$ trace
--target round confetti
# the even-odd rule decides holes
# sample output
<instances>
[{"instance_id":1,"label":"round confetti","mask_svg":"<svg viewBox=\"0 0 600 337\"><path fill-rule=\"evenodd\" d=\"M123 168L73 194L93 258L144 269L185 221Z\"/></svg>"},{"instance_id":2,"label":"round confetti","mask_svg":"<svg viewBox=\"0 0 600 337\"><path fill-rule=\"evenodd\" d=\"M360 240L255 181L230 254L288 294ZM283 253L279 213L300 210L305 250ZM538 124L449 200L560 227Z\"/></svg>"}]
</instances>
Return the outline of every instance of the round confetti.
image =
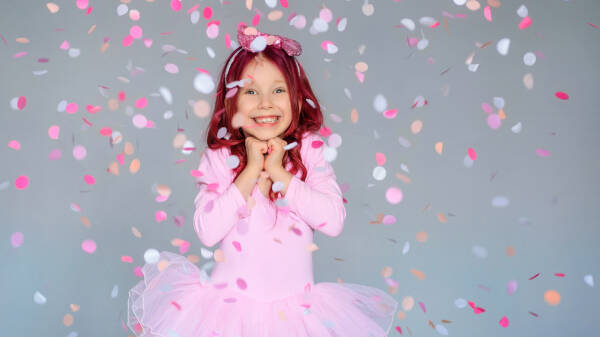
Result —
<instances>
[{"instance_id":1,"label":"round confetti","mask_svg":"<svg viewBox=\"0 0 600 337\"><path fill-rule=\"evenodd\" d=\"M152 249L147 249L144 254L144 261L149 264L155 264L159 261L160 257L160 254L158 250L151 248Z\"/></svg>"},{"instance_id":2,"label":"round confetti","mask_svg":"<svg viewBox=\"0 0 600 337\"><path fill-rule=\"evenodd\" d=\"M561 299L561 297L559 293L555 290L549 290L544 293L544 299L547 304L552 306L556 306L560 303Z\"/></svg>"},{"instance_id":3,"label":"round confetti","mask_svg":"<svg viewBox=\"0 0 600 337\"><path fill-rule=\"evenodd\" d=\"M91 254L95 252L97 247L95 242L92 240L84 240L81 245L82 250L89 254Z\"/></svg>"},{"instance_id":4,"label":"round confetti","mask_svg":"<svg viewBox=\"0 0 600 337\"><path fill-rule=\"evenodd\" d=\"M23 244L24 240L24 236L22 232L16 232L12 234L10 240L11 244L14 248L18 248L19 247Z\"/></svg>"}]
</instances>

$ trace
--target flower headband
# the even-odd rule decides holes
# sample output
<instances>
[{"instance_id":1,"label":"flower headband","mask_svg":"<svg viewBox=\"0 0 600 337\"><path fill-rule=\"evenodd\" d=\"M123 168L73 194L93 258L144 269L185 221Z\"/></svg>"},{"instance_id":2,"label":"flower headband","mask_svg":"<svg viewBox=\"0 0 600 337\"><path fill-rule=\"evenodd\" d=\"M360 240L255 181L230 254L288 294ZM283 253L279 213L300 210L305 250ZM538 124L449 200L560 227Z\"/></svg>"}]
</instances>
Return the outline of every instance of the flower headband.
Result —
<instances>
[{"instance_id":1,"label":"flower headband","mask_svg":"<svg viewBox=\"0 0 600 337\"><path fill-rule=\"evenodd\" d=\"M260 32L254 27L250 27L245 23L239 23L237 31L237 38L242 48L237 51L231 58L227 65L224 78L226 79L231 65L236 55L243 49L255 53L261 52L268 46L282 49L290 56L296 56L301 55L302 51L300 43L295 40L279 35L268 34ZM298 74L300 74L299 64L295 58ZM238 84L228 83L226 87L234 86Z\"/></svg>"}]
</instances>

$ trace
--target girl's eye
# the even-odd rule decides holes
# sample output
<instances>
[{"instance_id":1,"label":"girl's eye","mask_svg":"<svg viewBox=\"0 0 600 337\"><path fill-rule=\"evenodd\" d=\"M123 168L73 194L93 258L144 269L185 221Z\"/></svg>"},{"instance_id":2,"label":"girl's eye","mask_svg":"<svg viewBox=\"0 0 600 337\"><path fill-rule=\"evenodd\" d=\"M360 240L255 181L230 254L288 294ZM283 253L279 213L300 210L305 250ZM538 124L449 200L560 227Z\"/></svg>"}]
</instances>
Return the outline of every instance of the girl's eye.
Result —
<instances>
[{"instance_id":1,"label":"girl's eye","mask_svg":"<svg viewBox=\"0 0 600 337\"><path fill-rule=\"evenodd\" d=\"M252 89L250 89L245 92L247 93L254 92L254 90ZM281 88L277 88L279 89L276 89L276 91L278 90L282 90L284 93L285 89Z\"/></svg>"}]
</instances>

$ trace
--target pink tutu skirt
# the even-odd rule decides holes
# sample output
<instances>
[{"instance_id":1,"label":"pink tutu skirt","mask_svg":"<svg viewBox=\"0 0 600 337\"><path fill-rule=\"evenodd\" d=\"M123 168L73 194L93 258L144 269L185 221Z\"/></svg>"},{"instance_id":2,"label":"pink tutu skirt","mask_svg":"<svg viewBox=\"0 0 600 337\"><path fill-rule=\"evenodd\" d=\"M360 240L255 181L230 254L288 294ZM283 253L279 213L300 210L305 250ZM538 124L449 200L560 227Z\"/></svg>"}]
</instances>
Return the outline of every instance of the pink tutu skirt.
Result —
<instances>
[{"instance_id":1,"label":"pink tutu skirt","mask_svg":"<svg viewBox=\"0 0 600 337\"><path fill-rule=\"evenodd\" d=\"M145 264L143 268L144 278L129 291L127 324L138 337L344 337L386 337L391 327L398 305L397 301L380 289L358 284L321 282L288 297L271 301L262 301L246 296L238 290L216 287L207 280L205 273L183 256L163 250L159 260L167 260L168 264L161 265L163 271L159 271L159 264Z\"/></svg>"}]
</instances>

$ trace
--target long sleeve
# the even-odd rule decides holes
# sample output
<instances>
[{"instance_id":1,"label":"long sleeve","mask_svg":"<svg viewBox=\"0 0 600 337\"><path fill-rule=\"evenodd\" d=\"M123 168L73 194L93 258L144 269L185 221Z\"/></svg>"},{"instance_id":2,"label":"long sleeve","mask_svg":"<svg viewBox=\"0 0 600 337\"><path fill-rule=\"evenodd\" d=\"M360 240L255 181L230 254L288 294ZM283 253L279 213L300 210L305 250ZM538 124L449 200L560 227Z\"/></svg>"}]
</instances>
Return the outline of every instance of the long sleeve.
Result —
<instances>
[{"instance_id":1,"label":"long sleeve","mask_svg":"<svg viewBox=\"0 0 600 337\"><path fill-rule=\"evenodd\" d=\"M194 229L202 243L207 246L211 247L223 239L243 215L239 208L248 206L241 192L231 180L231 170L226 164L222 149L214 150L207 148L201 158L198 169L202 173L196 180L199 185L199 191L194 200L195 208L193 224Z\"/></svg>"},{"instance_id":2,"label":"long sleeve","mask_svg":"<svg viewBox=\"0 0 600 337\"><path fill-rule=\"evenodd\" d=\"M312 141L319 140L319 137L310 135L303 147L307 147L305 154L308 165L308 172L305 181L293 175L291 179L284 197L287 201L290 211L295 213L301 218L311 227L331 237L336 237L342 232L346 215L346 211L343 202L341 190L336 181L336 177L333 169L329 162L326 161L323 155L323 146L316 149L311 147Z\"/></svg>"}]
</instances>

